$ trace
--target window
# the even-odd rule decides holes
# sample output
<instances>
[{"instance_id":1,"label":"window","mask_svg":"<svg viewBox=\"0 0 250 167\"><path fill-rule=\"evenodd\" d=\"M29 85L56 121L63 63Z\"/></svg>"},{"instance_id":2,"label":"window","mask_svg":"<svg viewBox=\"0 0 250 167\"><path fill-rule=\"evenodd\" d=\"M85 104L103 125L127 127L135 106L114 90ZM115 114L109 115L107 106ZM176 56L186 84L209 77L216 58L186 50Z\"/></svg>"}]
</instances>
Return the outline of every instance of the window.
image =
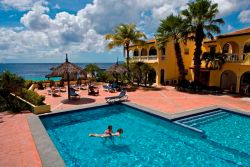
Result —
<instances>
[{"instance_id":1,"label":"window","mask_svg":"<svg viewBox=\"0 0 250 167\"><path fill-rule=\"evenodd\" d=\"M136 48L136 50L134 50L133 56L139 56L139 52Z\"/></svg>"},{"instance_id":2,"label":"window","mask_svg":"<svg viewBox=\"0 0 250 167\"><path fill-rule=\"evenodd\" d=\"M189 55L189 48L185 48L184 50L184 54Z\"/></svg>"},{"instance_id":3,"label":"window","mask_svg":"<svg viewBox=\"0 0 250 167\"><path fill-rule=\"evenodd\" d=\"M162 55L166 56L164 55L166 55L165 51L165 47L164 46L161 50Z\"/></svg>"},{"instance_id":4,"label":"window","mask_svg":"<svg viewBox=\"0 0 250 167\"><path fill-rule=\"evenodd\" d=\"M223 50L222 48L223 52L224 53L229 53L230 45L231 44L227 43L223 46Z\"/></svg>"},{"instance_id":5,"label":"window","mask_svg":"<svg viewBox=\"0 0 250 167\"><path fill-rule=\"evenodd\" d=\"M210 54L212 54L212 55L216 53L216 45L212 45L214 46L209 46L210 48Z\"/></svg>"},{"instance_id":6,"label":"window","mask_svg":"<svg viewBox=\"0 0 250 167\"><path fill-rule=\"evenodd\" d=\"M149 51L149 56L156 56L157 54L157 49L156 51L155 47L151 47Z\"/></svg>"}]
</instances>

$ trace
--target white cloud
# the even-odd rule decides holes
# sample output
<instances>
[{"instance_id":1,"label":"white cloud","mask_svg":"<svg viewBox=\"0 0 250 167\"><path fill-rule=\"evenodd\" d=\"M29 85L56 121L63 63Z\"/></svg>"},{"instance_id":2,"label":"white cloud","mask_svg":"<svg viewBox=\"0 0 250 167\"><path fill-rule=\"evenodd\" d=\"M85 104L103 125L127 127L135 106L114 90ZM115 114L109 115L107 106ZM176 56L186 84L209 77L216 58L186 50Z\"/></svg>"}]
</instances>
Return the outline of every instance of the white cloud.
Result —
<instances>
[{"instance_id":1,"label":"white cloud","mask_svg":"<svg viewBox=\"0 0 250 167\"><path fill-rule=\"evenodd\" d=\"M250 23L250 10L245 10L241 12L238 17L240 21L240 22L245 23Z\"/></svg>"},{"instance_id":2,"label":"white cloud","mask_svg":"<svg viewBox=\"0 0 250 167\"><path fill-rule=\"evenodd\" d=\"M248 8L250 4L250 1L248 0L212 0L213 2L218 3L219 13L220 11L219 15L220 17L225 16L233 12L241 10L245 8Z\"/></svg>"},{"instance_id":3,"label":"white cloud","mask_svg":"<svg viewBox=\"0 0 250 167\"><path fill-rule=\"evenodd\" d=\"M33 5L37 3L42 4L47 4L47 1L43 0L1 0L0 3L5 9L13 9L11 8L17 9L23 11L25 11L31 9Z\"/></svg>"},{"instance_id":4,"label":"white cloud","mask_svg":"<svg viewBox=\"0 0 250 167\"><path fill-rule=\"evenodd\" d=\"M48 29L50 25L50 19L48 15L47 15L43 13L49 12L49 8L43 6L39 4L35 4L32 8L32 10L30 11L21 18L21 23L28 28L33 30L37 30Z\"/></svg>"},{"instance_id":5,"label":"white cloud","mask_svg":"<svg viewBox=\"0 0 250 167\"><path fill-rule=\"evenodd\" d=\"M231 31L235 28L231 25L228 25L227 28L228 31Z\"/></svg>"},{"instance_id":6,"label":"white cloud","mask_svg":"<svg viewBox=\"0 0 250 167\"><path fill-rule=\"evenodd\" d=\"M55 17L51 18L49 14L50 11L45 0L2 0L0 3L6 6L19 9L20 10L29 10L20 20L24 27L20 27L15 29L1 28L0 37L0 47L1 53L9 58L25 55L33 55L43 57L47 57L61 55L66 52L78 55L84 52L105 52L105 47L107 43L102 36L106 33L110 33L114 27L120 23L136 23L141 30L152 36L159 24L159 20L164 18L172 13L176 14L182 9L186 8L186 4L190 0L153 0L144 0L143 2L140 0L93 0L92 4L87 4L84 8L80 10L75 14L64 12L57 13ZM236 0L212 0L218 3L221 11L220 15L225 15L232 11L236 11L240 9L240 5L249 5L248 0L242 0L239 2ZM56 8L61 7L56 5Z\"/></svg>"}]
</instances>

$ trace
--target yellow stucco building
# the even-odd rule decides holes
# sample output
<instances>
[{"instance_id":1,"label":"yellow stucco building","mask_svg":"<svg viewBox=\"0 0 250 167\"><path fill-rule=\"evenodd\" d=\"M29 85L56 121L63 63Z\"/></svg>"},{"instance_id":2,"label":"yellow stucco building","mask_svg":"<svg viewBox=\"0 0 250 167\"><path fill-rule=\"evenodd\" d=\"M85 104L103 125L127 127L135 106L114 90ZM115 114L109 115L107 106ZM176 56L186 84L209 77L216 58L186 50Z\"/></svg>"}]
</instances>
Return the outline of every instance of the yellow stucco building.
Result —
<instances>
[{"instance_id":1,"label":"yellow stucco building","mask_svg":"<svg viewBox=\"0 0 250 167\"><path fill-rule=\"evenodd\" d=\"M215 40L208 40L203 43L203 52L216 52L223 53L225 58L225 62L220 69L205 67L205 62L202 63L201 70L201 74L200 78L203 84L210 86L222 87L220 88L234 92L241 92L246 94L250 93L250 27L248 28L236 31L226 34L218 36ZM132 61L142 61L151 65L154 69L156 73L156 85L165 84L173 84L177 83L179 73L178 72L178 68L176 60L173 41L169 41L163 49L158 49L155 40L148 40L145 45L141 46L134 45L130 46L130 55ZM193 80L193 57L195 46L194 41L189 41L185 44L181 42L181 47L182 55L186 71L186 78L189 80Z\"/></svg>"}]
</instances>

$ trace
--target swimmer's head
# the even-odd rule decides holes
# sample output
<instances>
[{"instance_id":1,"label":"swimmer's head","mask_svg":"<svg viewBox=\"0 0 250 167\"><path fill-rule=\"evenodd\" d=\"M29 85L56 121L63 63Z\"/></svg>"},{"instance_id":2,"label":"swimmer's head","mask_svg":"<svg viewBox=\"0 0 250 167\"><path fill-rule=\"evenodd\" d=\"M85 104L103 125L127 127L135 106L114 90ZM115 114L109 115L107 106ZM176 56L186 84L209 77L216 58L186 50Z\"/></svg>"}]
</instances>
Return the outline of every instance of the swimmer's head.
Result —
<instances>
[{"instance_id":1,"label":"swimmer's head","mask_svg":"<svg viewBox=\"0 0 250 167\"><path fill-rule=\"evenodd\" d=\"M109 125L108 128L108 130L112 130L112 125Z\"/></svg>"},{"instance_id":2,"label":"swimmer's head","mask_svg":"<svg viewBox=\"0 0 250 167\"><path fill-rule=\"evenodd\" d=\"M120 128L116 131L119 132L121 135L123 133L123 129Z\"/></svg>"}]
</instances>

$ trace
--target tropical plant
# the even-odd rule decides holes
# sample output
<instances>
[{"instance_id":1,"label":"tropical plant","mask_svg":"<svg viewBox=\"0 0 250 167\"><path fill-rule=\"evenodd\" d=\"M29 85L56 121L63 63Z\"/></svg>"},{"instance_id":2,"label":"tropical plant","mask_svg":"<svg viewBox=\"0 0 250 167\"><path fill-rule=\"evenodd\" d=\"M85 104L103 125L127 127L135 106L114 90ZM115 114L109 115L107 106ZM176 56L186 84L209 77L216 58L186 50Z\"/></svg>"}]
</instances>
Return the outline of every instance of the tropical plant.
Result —
<instances>
[{"instance_id":1,"label":"tropical plant","mask_svg":"<svg viewBox=\"0 0 250 167\"><path fill-rule=\"evenodd\" d=\"M96 77L96 81L99 82L110 82L114 79L113 78L107 71L103 71L101 70L97 73Z\"/></svg>"},{"instance_id":2,"label":"tropical plant","mask_svg":"<svg viewBox=\"0 0 250 167\"><path fill-rule=\"evenodd\" d=\"M1 75L0 73L0 89L6 91L8 93L18 93L20 92L22 87L24 87L24 84L25 82L23 78L15 74L8 71L4 71Z\"/></svg>"},{"instance_id":3,"label":"tropical plant","mask_svg":"<svg viewBox=\"0 0 250 167\"><path fill-rule=\"evenodd\" d=\"M136 81L138 86L141 84L144 84L144 86L151 85L153 83L153 79L154 78L150 77L150 73L154 70L153 69L149 64L142 62L136 62L131 64L131 69L133 80L135 80Z\"/></svg>"},{"instance_id":4,"label":"tropical plant","mask_svg":"<svg viewBox=\"0 0 250 167\"><path fill-rule=\"evenodd\" d=\"M147 84L152 85L154 81L154 76L150 75L153 73L154 73L154 71L152 67L148 64L144 63L141 67L142 71L143 79L142 77L144 84L144 86L147 86Z\"/></svg>"},{"instance_id":5,"label":"tropical plant","mask_svg":"<svg viewBox=\"0 0 250 167\"><path fill-rule=\"evenodd\" d=\"M131 68L130 66L132 73L132 78L133 82L137 82L137 86L139 86L142 80L142 71L141 66L145 63L141 62L135 62L130 64Z\"/></svg>"},{"instance_id":6,"label":"tropical plant","mask_svg":"<svg viewBox=\"0 0 250 167\"><path fill-rule=\"evenodd\" d=\"M216 16L218 13L218 4L214 2L213 4L211 0L195 0L195 1L188 3L188 8L182 11L182 15L183 15L186 26L186 30L188 31L190 35L189 38L194 39L196 48L195 49L194 56L193 61L194 59L194 81L195 83L199 83L200 72L201 60L202 48L202 44L203 40L207 37L213 39L213 33L219 34L221 32L219 26L220 24L224 24L224 20L221 18L217 19Z\"/></svg>"},{"instance_id":7,"label":"tropical plant","mask_svg":"<svg viewBox=\"0 0 250 167\"><path fill-rule=\"evenodd\" d=\"M221 69L223 64L225 63L225 55L221 53L216 53L204 52L202 55L201 61L202 60L206 61L205 62L205 67L208 68L209 68L208 66L210 62L211 66L210 67L214 69Z\"/></svg>"},{"instance_id":8,"label":"tropical plant","mask_svg":"<svg viewBox=\"0 0 250 167\"><path fill-rule=\"evenodd\" d=\"M24 86L24 79L8 71L4 71L4 72L0 74L0 90L1 108L0 106L1 111L7 110L11 110L17 112L21 110L21 106L18 100L17 100L10 94L13 93L19 95L21 94L22 87Z\"/></svg>"},{"instance_id":9,"label":"tropical plant","mask_svg":"<svg viewBox=\"0 0 250 167\"><path fill-rule=\"evenodd\" d=\"M179 16L174 16L173 14L160 21L162 22L160 24L160 25L158 28L155 37L156 35L157 44L159 48L161 48L165 46L168 41L169 43L169 39L172 38L174 43L175 53L176 56L179 73L179 80L181 81L185 80L185 69L182 56L181 53L180 41L184 41L184 43L186 39L185 26L185 25L182 18L178 15Z\"/></svg>"},{"instance_id":10,"label":"tropical plant","mask_svg":"<svg viewBox=\"0 0 250 167\"><path fill-rule=\"evenodd\" d=\"M96 75L100 69L96 64L88 64L87 66L86 64L85 71L90 74L91 74L91 78L93 79L97 76Z\"/></svg>"},{"instance_id":11,"label":"tropical plant","mask_svg":"<svg viewBox=\"0 0 250 167\"><path fill-rule=\"evenodd\" d=\"M121 24L117 26L116 25L114 32L114 34L106 34L105 37L106 40L110 40L110 41L107 46L109 48L107 49L112 49L115 47L123 46L124 51L127 51L126 52L126 60L128 72L128 76L130 75L129 64L129 48L130 44L136 44L140 45L144 43L145 42L141 39L146 39L146 35L142 32L138 30L137 29L135 24ZM124 52L124 56L125 56L125 52Z\"/></svg>"},{"instance_id":12,"label":"tropical plant","mask_svg":"<svg viewBox=\"0 0 250 167\"><path fill-rule=\"evenodd\" d=\"M44 105L45 96L40 95L37 93L31 90L29 90L25 88L23 88L22 91L21 97L33 104L36 105Z\"/></svg>"},{"instance_id":13,"label":"tropical plant","mask_svg":"<svg viewBox=\"0 0 250 167\"><path fill-rule=\"evenodd\" d=\"M120 64L116 63L117 64L113 64L110 68L107 69L107 73L111 75L116 82L118 82L118 80L122 81L123 83L126 73L127 73L127 69L124 64Z\"/></svg>"}]
</instances>

